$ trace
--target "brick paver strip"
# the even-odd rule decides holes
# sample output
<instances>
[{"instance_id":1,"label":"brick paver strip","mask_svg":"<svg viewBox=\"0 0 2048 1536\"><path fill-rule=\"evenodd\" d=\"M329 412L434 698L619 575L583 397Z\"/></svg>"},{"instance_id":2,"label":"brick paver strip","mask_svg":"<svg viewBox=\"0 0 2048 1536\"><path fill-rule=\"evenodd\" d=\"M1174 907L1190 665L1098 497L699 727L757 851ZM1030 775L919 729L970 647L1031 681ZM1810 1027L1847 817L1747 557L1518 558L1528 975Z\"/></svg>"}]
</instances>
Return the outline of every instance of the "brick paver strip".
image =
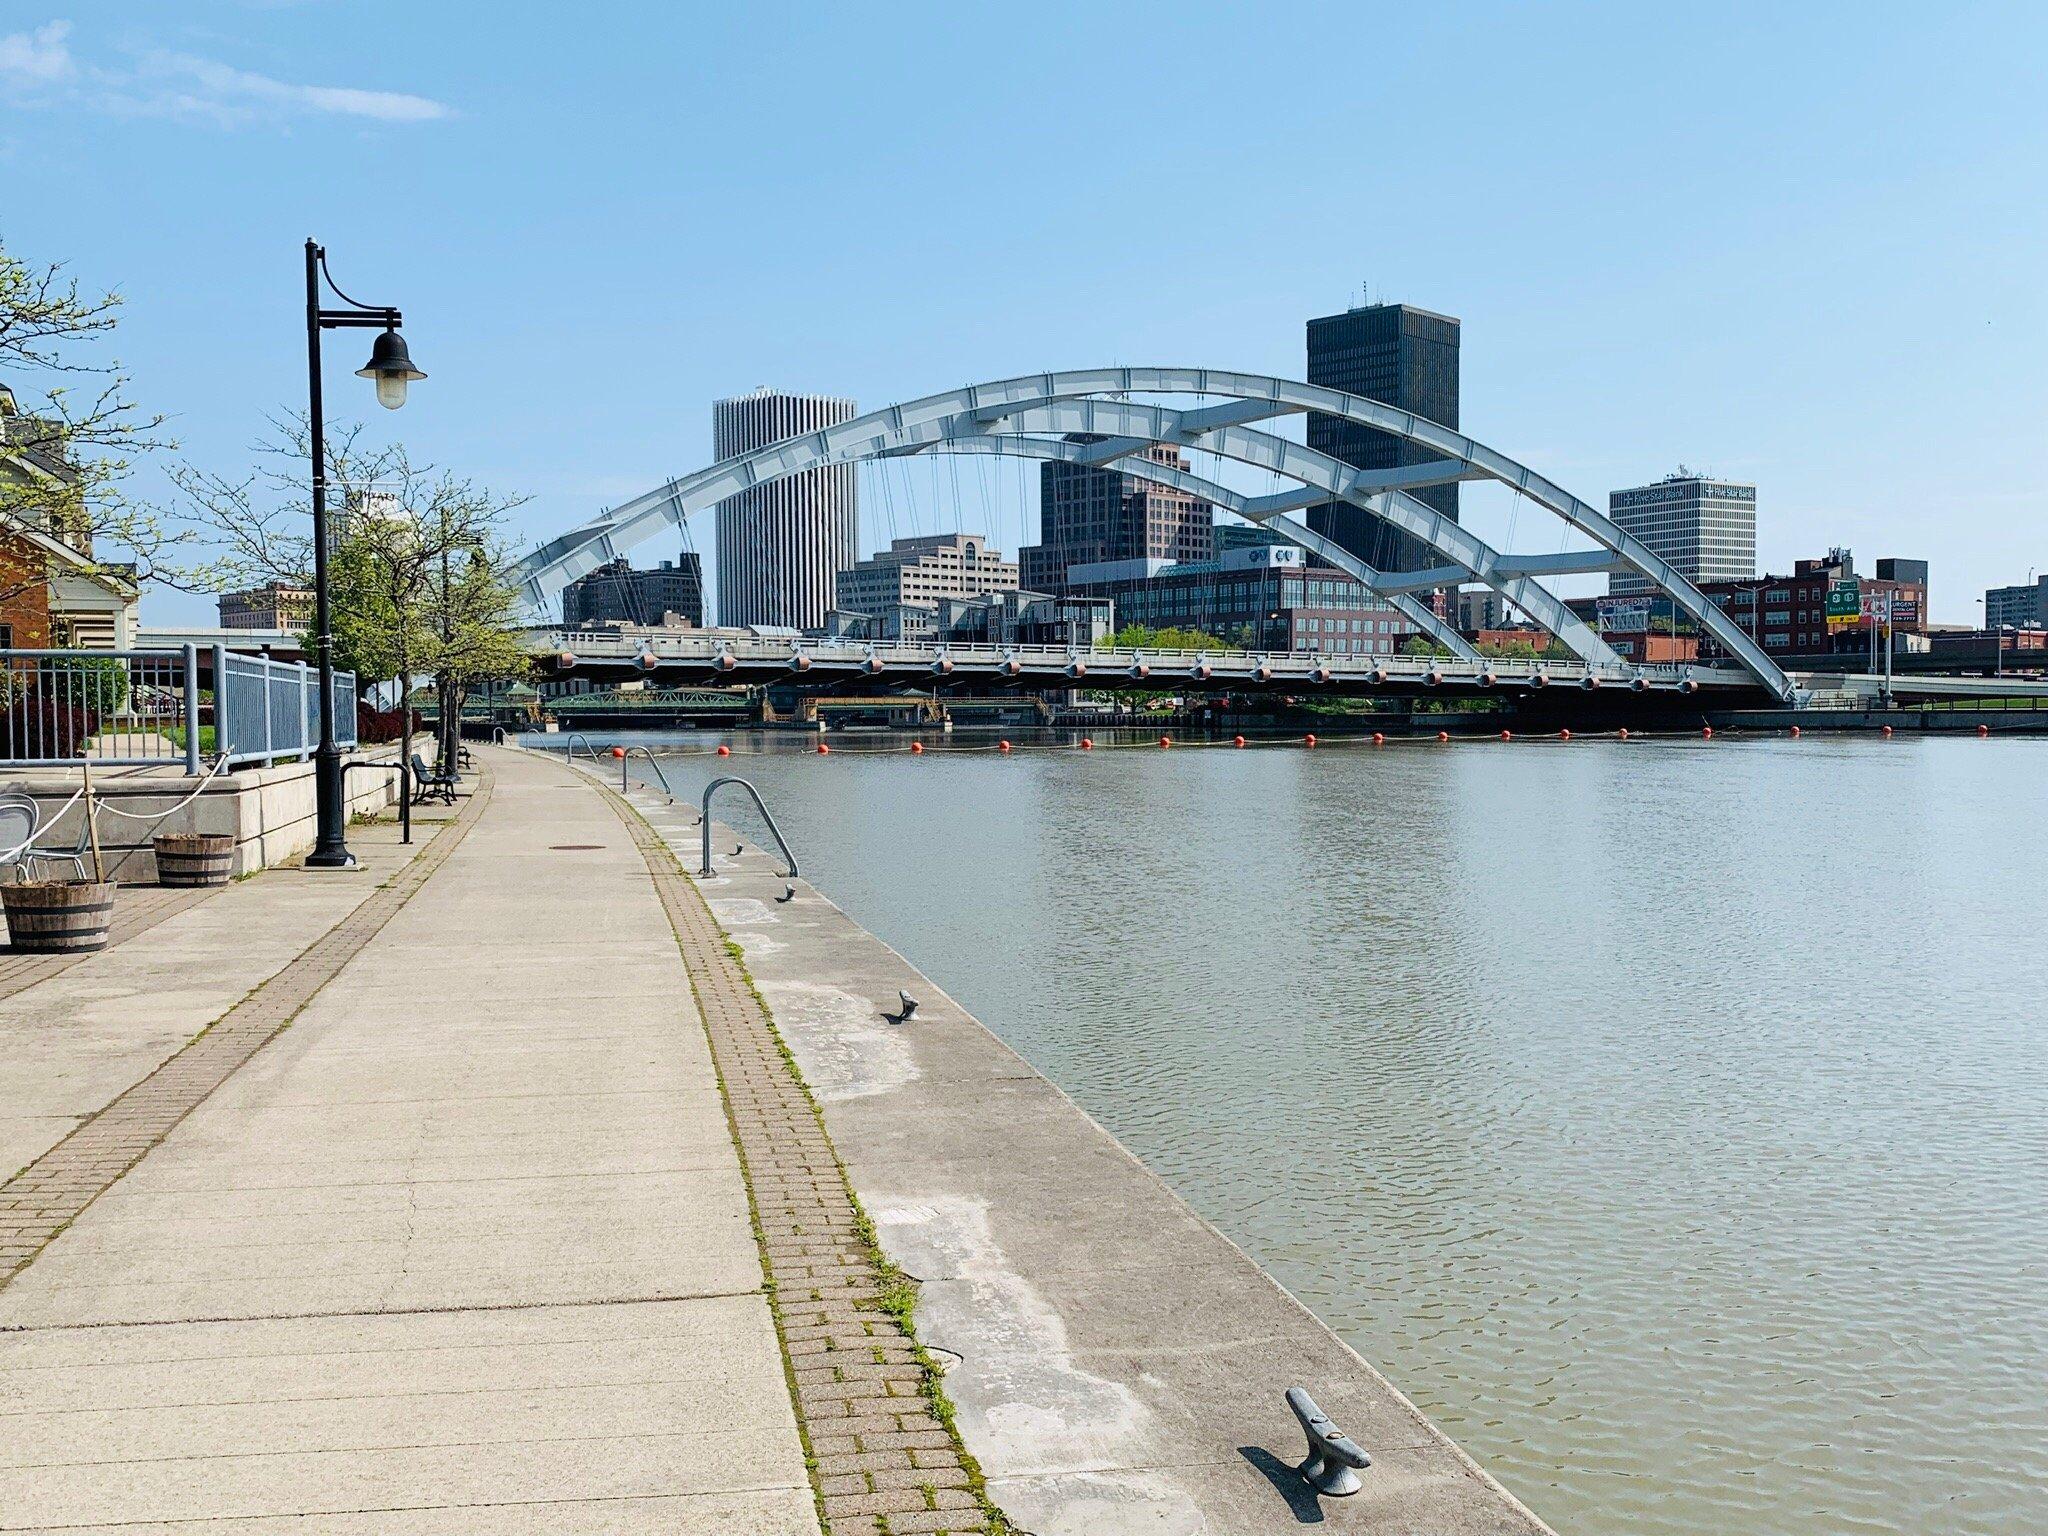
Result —
<instances>
[{"instance_id":1,"label":"brick paver strip","mask_svg":"<svg viewBox=\"0 0 2048 1536\"><path fill-rule=\"evenodd\" d=\"M226 887L146 888L124 890L118 900L106 948L96 952L44 953L14 950L11 946L0 946L0 999L8 998L90 957L90 953L101 953L145 932Z\"/></svg>"},{"instance_id":2,"label":"brick paver strip","mask_svg":"<svg viewBox=\"0 0 2048 1536\"><path fill-rule=\"evenodd\" d=\"M833 1536L885 1536L1006 1531L1013 1528L990 1515L977 1492L978 1473L953 1432L924 1394L926 1370L912 1337L884 1305L886 1288L907 1283L876 1266L870 1229L857 1206L819 1115L761 1002L698 892L658 833L613 791L602 789L639 846L675 930L707 1031L746 1179L796 1409L821 1514Z\"/></svg>"},{"instance_id":3,"label":"brick paver strip","mask_svg":"<svg viewBox=\"0 0 2048 1536\"><path fill-rule=\"evenodd\" d=\"M358 954L456 848L489 802L491 779L485 772L459 814L419 853L326 933L163 1063L4 1184L0 1184L0 1290L96 1198L133 1167L185 1117L286 1026L339 971Z\"/></svg>"}]
</instances>

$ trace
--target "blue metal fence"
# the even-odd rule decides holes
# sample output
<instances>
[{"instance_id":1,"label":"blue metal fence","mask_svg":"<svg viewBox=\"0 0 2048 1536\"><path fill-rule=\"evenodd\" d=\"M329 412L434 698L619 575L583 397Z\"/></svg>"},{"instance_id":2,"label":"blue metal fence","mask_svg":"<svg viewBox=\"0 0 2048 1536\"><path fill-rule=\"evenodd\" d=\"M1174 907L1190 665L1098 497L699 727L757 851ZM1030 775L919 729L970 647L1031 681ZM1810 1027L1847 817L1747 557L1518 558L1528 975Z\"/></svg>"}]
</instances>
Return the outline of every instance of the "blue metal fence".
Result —
<instances>
[{"instance_id":1,"label":"blue metal fence","mask_svg":"<svg viewBox=\"0 0 2048 1536\"><path fill-rule=\"evenodd\" d=\"M231 763L274 763L282 758L309 756L318 742L318 672L302 662L287 662L214 648L216 741ZM339 670L335 675L335 738L344 749L357 745L354 673Z\"/></svg>"},{"instance_id":2,"label":"blue metal fence","mask_svg":"<svg viewBox=\"0 0 2048 1536\"><path fill-rule=\"evenodd\" d=\"M189 647L108 651L0 648L0 766L73 766L85 761L112 766L178 766L196 776L204 759L225 756L230 764L264 764L311 755L318 741L318 675L315 668L215 647ZM344 749L358 744L354 673L335 674L334 736ZM210 660L213 688L210 702L202 685L202 660Z\"/></svg>"}]
</instances>

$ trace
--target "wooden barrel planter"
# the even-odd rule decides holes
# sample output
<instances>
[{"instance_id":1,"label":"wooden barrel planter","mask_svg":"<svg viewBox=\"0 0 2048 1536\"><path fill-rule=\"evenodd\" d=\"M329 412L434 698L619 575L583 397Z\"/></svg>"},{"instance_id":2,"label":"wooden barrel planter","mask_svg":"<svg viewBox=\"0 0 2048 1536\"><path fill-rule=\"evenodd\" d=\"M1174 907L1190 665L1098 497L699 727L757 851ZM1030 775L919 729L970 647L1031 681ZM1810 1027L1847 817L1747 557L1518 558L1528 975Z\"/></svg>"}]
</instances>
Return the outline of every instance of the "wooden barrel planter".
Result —
<instances>
[{"instance_id":1,"label":"wooden barrel planter","mask_svg":"<svg viewBox=\"0 0 2048 1536\"><path fill-rule=\"evenodd\" d=\"M20 951L49 952L87 952L102 949L107 945L116 887L113 882L60 883L40 882L0 886L0 897L13 947Z\"/></svg>"},{"instance_id":2,"label":"wooden barrel planter","mask_svg":"<svg viewBox=\"0 0 2048 1536\"><path fill-rule=\"evenodd\" d=\"M152 841L159 884L166 887L197 887L225 885L231 877L235 840L231 834L159 834Z\"/></svg>"}]
</instances>

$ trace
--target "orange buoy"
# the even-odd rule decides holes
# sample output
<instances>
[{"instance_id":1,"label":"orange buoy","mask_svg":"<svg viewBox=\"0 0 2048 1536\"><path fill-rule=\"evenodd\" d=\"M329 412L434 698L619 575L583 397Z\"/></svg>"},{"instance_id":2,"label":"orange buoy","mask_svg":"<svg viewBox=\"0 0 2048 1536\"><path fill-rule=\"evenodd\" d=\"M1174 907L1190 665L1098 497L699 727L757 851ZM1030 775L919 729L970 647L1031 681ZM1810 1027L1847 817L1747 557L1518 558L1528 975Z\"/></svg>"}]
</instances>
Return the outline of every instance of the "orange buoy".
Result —
<instances>
[{"instance_id":1,"label":"orange buoy","mask_svg":"<svg viewBox=\"0 0 2048 1536\"><path fill-rule=\"evenodd\" d=\"M1572 732L1567 728L1561 728L1558 734L1560 741L1570 741L1572 738Z\"/></svg>"},{"instance_id":2,"label":"orange buoy","mask_svg":"<svg viewBox=\"0 0 2048 1536\"><path fill-rule=\"evenodd\" d=\"M1173 745L1170 736L1162 735L1159 739L1158 744L1162 749L1169 748Z\"/></svg>"},{"instance_id":3,"label":"orange buoy","mask_svg":"<svg viewBox=\"0 0 2048 1536\"><path fill-rule=\"evenodd\" d=\"M1093 738L1083 737L1078 745L1084 750L1092 750L1094 746Z\"/></svg>"},{"instance_id":4,"label":"orange buoy","mask_svg":"<svg viewBox=\"0 0 2048 1536\"><path fill-rule=\"evenodd\" d=\"M1008 739L999 740L999 751L1003 753L1009 753L1012 749L1012 744Z\"/></svg>"},{"instance_id":5,"label":"orange buoy","mask_svg":"<svg viewBox=\"0 0 2048 1536\"><path fill-rule=\"evenodd\" d=\"M1618 730L1618 739L1625 740L1629 739L1630 733L1627 728L1623 727Z\"/></svg>"},{"instance_id":6,"label":"orange buoy","mask_svg":"<svg viewBox=\"0 0 2048 1536\"><path fill-rule=\"evenodd\" d=\"M1383 733L1379 732L1374 732L1372 738L1373 745L1382 747L1385 743L1385 737Z\"/></svg>"},{"instance_id":7,"label":"orange buoy","mask_svg":"<svg viewBox=\"0 0 2048 1536\"><path fill-rule=\"evenodd\" d=\"M730 747L724 744L720 744L716 749L716 755L723 757L728 757L732 754Z\"/></svg>"},{"instance_id":8,"label":"orange buoy","mask_svg":"<svg viewBox=\"0 0 2048 1536\"><path fill-rule=\"evenodd\" d=\"M1512 740L1512 734L1510 730L1504 729L1500 733L1500 740L1504 742L1508 742Z\"/></svg>"},{"instance_id":9,"label":"orange buoy","mask_svg":"<svg viewBox=\"0 0 2048 1536\"><path fill-rule=\"evenodd\" d=\"M1303 739L1305 746L1312 748L1317 744L1317 737L1312 733L1305 735Z\"/></svg>"},{"instance_id":10,"label":"orange buoy","mask_svg":"<svg viewBox=\"0 0 2048 1536\"><path fill-rule=\"evenodd\" d=\"M829 755L831 749L827 743L820 741L817 746L816 751L818 755Z\"/></svg>"},{"instance_id":11,"label":"orange buoy","mask_svg":"<svg viewBox=\"0 0 2048 1536\"><path fill-rule=\"evenodd\" d=\"M1439 743L1448 743L1450 739L1448 732L1443 730L1439 730L1436 738Z\"/></svg>"},{"instance_id":12,"label":"orange buoy","mask_svg":"<svg viewBox=\"0 0 2048 1536\"><path fill-rule=\"evenodd\" d=\"M613 746L610 750L610 755L615 759L623 759L626 755L626 751L624 747L620 746Z\"/></svg>"},{"instance_id":13,"label":"orange buoy","mask_svg":"<svg viewBox=\"0 0 2048 1536\"><path fill-rule=\"evenodd\" d=\"M1240 734L1233 737L1233 745L1238 748L1242 748L1246 746L1246 738Z\"/></svg>"},{"instance_id":14,"label":"orange buoy","mask_svg":"<svg viewBox=\"0 0 2048 1536\"><path fill-rule=\"evenodd\" d=\"M1980 724L1976 728L1976 733L1979 738L1987 738L1990 733L1988 725Z\"/></svg>"},{"instance_id":15,"label":"orange buoy","mask_svg":"<svg viewBox=\"0 0 2048 1536\"><path fill-rule=\"evenodd\" d=\"M1792 739L1799 739L1802 735L1802 727L1794 725L1789 728L1789 734Z\"/></svg>"},{"instance_id":16,"label":"orange buoy","mask_svg":"<svg viewBox=\"0 0 2048 1536\"><path fill-rule=\"evenodd\" d=\"M1712 739L1714 732L1710 724L1702 727L1702 739Z\"/></svg>"},{"instance_id":17,"label":"orange buoy","mask_svg":"<svg viewBox=\"0 0 2048 1536\"><path fill-rule=\"evenodd\" d=\"M923 742L913 741L910 746L910 750L913 755L922 755L925 750Z\"/></svg>"},{"instance_id":18,"label":"orange buoy","mask_svg":"<svg viewBox=\"0 0 2048 1536\"><path fill-rule=\"evenodd\" d=\"M1891 738L1894 733L1892 725L1886 724L1881 729L1881 733L1884 738Z\"/></svg>"}]
</instances>

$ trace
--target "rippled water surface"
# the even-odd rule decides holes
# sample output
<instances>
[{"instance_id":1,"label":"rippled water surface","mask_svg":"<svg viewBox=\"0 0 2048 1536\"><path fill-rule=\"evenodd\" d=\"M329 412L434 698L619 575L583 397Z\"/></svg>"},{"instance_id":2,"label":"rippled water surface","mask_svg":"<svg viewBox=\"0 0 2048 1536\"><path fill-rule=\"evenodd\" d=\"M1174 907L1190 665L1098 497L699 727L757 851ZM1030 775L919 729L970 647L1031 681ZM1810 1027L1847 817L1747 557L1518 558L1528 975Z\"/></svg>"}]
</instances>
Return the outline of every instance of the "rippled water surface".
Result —
<instances>
[{"instance_id":1,"label":"rippled water surface","mask_svg":"<svg viewBox=\"0 0 2048 1536\"><path fill-rule=\"evenodd\" d=\"M741 756L823 888L1012 1043L1391 1377L1537 1511L1567 1532L1803 1536L1816 1530L2008 1533L2048 1531L2048 958L2048 742L1809 740L1038 752ZM667 759L678 788L702 786L706 758Z\"/></svg>"}]
</instances>

